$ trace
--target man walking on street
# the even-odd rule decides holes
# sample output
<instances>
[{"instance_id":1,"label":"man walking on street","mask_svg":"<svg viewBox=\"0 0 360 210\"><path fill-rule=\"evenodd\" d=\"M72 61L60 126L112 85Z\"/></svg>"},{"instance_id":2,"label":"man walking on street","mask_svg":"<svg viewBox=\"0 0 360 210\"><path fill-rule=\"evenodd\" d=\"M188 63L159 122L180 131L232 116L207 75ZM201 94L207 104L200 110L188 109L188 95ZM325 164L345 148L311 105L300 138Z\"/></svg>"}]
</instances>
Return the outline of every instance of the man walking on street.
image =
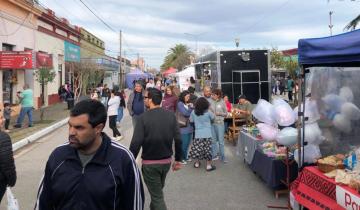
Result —
<instances>
[{"instance_id":1,"label":"man walking on street","mask_svg":"<svg viewBox=\"0 0 360 210\"><path fill-rule=\"evenodd\" d=\"M141 83L136 81L134 90L130 95L127 104L127 108L132 119L133 128L135 128L138 119L141 114L144 113L145 109L143 92L143 88Z\"/></svg>"},{"instance_id":2,"label":"man walking on street","mask_svg":"<svg viewBox=\"0 0 360 210\"><path fill-rule=\"evenodd\" d=\"M141 147L142 149L142 173L151 197L150 210L166 210L167 208L164 199L163 190L165 183L166 176L170 168L172 159L173 151L172 145L175 141L175 161L173 165L173 170L177 170L180 169L180 163L182 156L182 146L178 124L175 116L172 112L164 110L160 106L162 99L162 92L155 88L149 88L145 93L144 99L146 107L150 109L140 116L136 125L130 147L130 150L136 159Z\"/></svg>"},{"instance_id":3,"label":"man walking on street","mask_svg":"<svg viewBox=\"0 0 360 210\"><path fill-rule=\"evenodd\" d=\"M16 128L20 128L22 127L22 123L24 119L26 114L27 114L28 118L28 126L31 127L33 126L32 114L33 108L33 91L30 89L28 84L25 84L23 88L24 89L23 92L19 92L18 91L17 96L20 100L21 106L20 114L17 119L16 125L13 126Z\"/></svg>"},{"instance_id":4,"label":"man walking on street","mask_svg":"<svg viewBox=\"0 0 360 210\"><path fill-rule=\"evenodd\" d=\"M78 210L143 210L144 196L143 187L140 174L135 162L133 155L123 146L114 142L102 131L106 123L107 114L104 106L100 101L90 99L81 101L77 103L70 113L69 126L69 142L58 147L51 154L45 168L45 173L38 191L38 197L35 209L44 210L56 209L61 210L75 209Z\"/></svg>"}]
</instances>

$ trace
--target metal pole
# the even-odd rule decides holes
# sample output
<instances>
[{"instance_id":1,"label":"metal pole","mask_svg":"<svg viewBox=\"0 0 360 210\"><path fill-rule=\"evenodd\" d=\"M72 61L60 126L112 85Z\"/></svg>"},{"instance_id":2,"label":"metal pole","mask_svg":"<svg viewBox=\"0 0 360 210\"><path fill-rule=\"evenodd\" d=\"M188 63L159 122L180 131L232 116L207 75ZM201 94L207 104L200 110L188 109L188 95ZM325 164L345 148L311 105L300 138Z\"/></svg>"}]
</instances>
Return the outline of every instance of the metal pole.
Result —
<instances>
[{"instance_id":1,"label":"metal pole","mask_svg":"<svg viewBox=\"0 0 360 210\"><path fill-rule=\"evenodd\" d=\"M332 14L335 12L331 11L329 13L330 22L329 26L330 32L330 36L332 36L332 30L333 26L332 21Z\"/></svg>"},{"instance_id":2,"label":"metal pole","mask_svg":"<svg viewBox=\"0 0 360 210\"><path fill-rule=\"evenodd\" d=\"M119 69L119 89L120 87L123 88L123 84L122 79L123 81L122 66L122 32L120 29L119 40L120 38L119 42L120 41L119 51L120 49L119 54L120 54L119 57L120 62Z\"/></svg>"}]
</instances>

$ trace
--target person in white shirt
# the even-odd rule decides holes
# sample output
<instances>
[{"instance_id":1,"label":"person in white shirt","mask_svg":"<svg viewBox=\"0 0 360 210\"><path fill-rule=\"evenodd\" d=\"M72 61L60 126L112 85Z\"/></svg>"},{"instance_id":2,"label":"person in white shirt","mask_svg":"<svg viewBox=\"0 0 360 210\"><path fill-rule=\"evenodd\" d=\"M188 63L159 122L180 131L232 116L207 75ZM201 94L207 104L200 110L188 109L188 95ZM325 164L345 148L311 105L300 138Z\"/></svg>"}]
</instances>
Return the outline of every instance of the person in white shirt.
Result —
<instances>
[{"instance_id":1,"label":"person in white shirt","mask_svg":"<svg viewBox=\"0 0 360 210\"><path fill-rule=\"evenodd\" d=\"M149 81L146 85L146 89L150 88L154 88L155 87L154 80L153 79L149 79Z\"/></svg>"},{"instance_id":2,"label":"person in white shirt","mask_svg":"<svg viewBox=\"0 0 360 210\"><path fill-rule=\"evenodd\" d=\"M116 124L117 114L118 116L118 111L120 104L120 98L119 96L115 96L115 90L112 90L111 92L111 96L108 102L108 113L107 113L109 117L109 127L112 129L113 133L113 137L118 141L122 139L123 138L121 134L117 128Z\"/></svg>"}]
</instances>

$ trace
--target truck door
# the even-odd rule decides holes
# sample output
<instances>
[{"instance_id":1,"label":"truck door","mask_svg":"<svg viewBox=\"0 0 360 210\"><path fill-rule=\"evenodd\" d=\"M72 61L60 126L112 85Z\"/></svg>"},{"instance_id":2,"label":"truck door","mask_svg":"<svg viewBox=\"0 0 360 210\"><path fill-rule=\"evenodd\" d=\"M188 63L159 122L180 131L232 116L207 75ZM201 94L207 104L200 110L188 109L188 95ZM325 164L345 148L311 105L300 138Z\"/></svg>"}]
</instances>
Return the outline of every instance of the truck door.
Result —
<instances>
[{"instance_id":1,"label":"truck door","mask_svg":"<svg viewBox=\"0 0 360 210\"><path fill-rule=\"evenodd\" d=\"M239 95L244 94L245 94L247 98L251 103L256 104L257 102L261 97L261 87L260 74L260 70L244 70L240 71L236 70L232 72L232 82L233 102L236 103L238 102L237 99Z\"/></svg>"}]
</instances>

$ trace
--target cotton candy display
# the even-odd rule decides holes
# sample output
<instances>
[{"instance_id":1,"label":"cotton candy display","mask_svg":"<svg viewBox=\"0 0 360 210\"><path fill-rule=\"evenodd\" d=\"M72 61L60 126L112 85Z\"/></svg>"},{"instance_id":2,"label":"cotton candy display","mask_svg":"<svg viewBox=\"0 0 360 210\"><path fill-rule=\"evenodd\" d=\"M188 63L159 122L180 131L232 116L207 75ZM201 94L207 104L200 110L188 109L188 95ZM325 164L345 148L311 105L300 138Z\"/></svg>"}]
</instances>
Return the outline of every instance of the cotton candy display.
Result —
<instances>
[{"instance_id":1,"label":"cotton candy display","mask_svg":"<svg viewBox=\"0 0 360 210\"><path fill-rule=\"evenodd\" d=\"M322 98L322 99L325 104L326 104L327 108L328 109L329 109L336 112L340 112L341 108L341 106L345 103L345 99L337 95L333 94L329 94Z\"/></svg>"},{"instance_id":2,"label":"cotton candy display","mask_svg":"<svg viewBox=\"0 0 360 210\"><path fill-rule=\"evenodd\" d=\"M345 86L341 88L340 91L339 96L343 98L344 100L348 102L352 102L354 98L354 96L352 90L351 91L350 87Z\"/></svg>"},{"instance_id":3,"label":"cotton candy display","mask_svg":"<svg viewBox=\"0 0 360 210\"><path fill-rule=\"evenodd\" d=\"M288 104L285 100L281 99L274 99L272 102L273 105L275 106L283 104Z\"/></svg>"},{"instance_id":4,"label":"cotton candy display","mask_svg":"<svg viewBox=\"0 0 360 210\"><path fill-rule=\"evenodd\" d=\"M315 100L311 100L307 99L305 102L305 109L304 116L308 118L308 120L304 122L307 124L312 123L313 123L320 119L320 115L319 113L317 104ZM295 115L297 119L298 115L298 107L299 106L295 107L293 111L294 111L294 115ZM303 105L302 108L303 109L304 109Z\"/></svg>"},{"instance_id":5,"label":"cotton candy display","mask_svg":"<svg viewBox=\"0 0 360 210\"><path fill-rule=\"evenodd\" d=\"M341 108L341 114L345 116L347 119L354 120L359 120L360 118L360 110L357 106L352 103L348 102L347 102L343 104Z\"/></svg>"},{"instance_id":6,"label":"cotton candy display","mask_svg":"<svg viewBox=\"0 0 360 210\"><path fill-rule=\"evenodd\" d=\"M301 148L304 149L304 163L315 163L317 160L318 159L322 157L319 147L320 146L310 144L303 147ZM299 151L297 148L294 152L294 157L295 161L299 164L298 155Z\"/></svg>"},{"instance_id":7,"label":"cotton candy display","mask_svg":"<svg viewBox=\"0 0 360 210\"><path fill-rule=\"evenodd\" d=\"M267 100L260 99L252 112L252 114L256 119L269 125L274 125L276 124L276 120L274 114L274 109L273 105L266 101Z\"/></svg>"},{"instance_id":8,"label":"cotton candy display","mask_svg":"<svg viewBox=\"0 0 360 210\"><path fill-rule=\"evenodd\" d=\"M340 114L336 114L333 120L333 124L339 131L347 133L350 133L352 129L351 127L351 123L350 119L345 116L346 115Z\"/></svg>"},{"instance_id":9,"label":"cotton candy display","mask_svg":"<svg viewBox=\"0 0 360 210\"><path fill-rule=\"evenodd\" d=\"M318 125L318 123L313 123L309 124L305 124L305 136L304 141L309 143L310 144L318 145L321 144L324 139L323 137L322 139L322 133ZM301 135L303 135L303 130L302 128Z\"/></svg>"},{"instance_id":10,"label":"cotton candy display","mask_svg":"<svg viewBox=\"0 0 360 210\"><path fill-rule=\"evenodd\" d=\"M274 106L274 107L276 122L281 126L289 126L295 123L295 119L296 120L292 109L289 104L285 103L280 103Z\"/></svg>"},{"instance_id":11,"label":"cotton candy display","mask_svg":"<svg viewBox=\"0 0 360 210\"><path fill-rule=\"evenodd\" d=\"M261 135L264 140L269 140L267 141L275 140L276 137L279 131L278 130L278 129L264 123L260 123L256 125L258 128Z\"/></svg>"},{"instance_id":12,"label":"cotton candy display","mask_svg":"<svg viewBox=\"0 0 360 210\"><path fill-rule=\"evenodd\" d=\"M295 144L296 144L297 140L298 133L297 129L290 127L288 127L281 130L276 137L276 141L281 145L287 146L291 146Z\"/></svg>"}]
</instances>

